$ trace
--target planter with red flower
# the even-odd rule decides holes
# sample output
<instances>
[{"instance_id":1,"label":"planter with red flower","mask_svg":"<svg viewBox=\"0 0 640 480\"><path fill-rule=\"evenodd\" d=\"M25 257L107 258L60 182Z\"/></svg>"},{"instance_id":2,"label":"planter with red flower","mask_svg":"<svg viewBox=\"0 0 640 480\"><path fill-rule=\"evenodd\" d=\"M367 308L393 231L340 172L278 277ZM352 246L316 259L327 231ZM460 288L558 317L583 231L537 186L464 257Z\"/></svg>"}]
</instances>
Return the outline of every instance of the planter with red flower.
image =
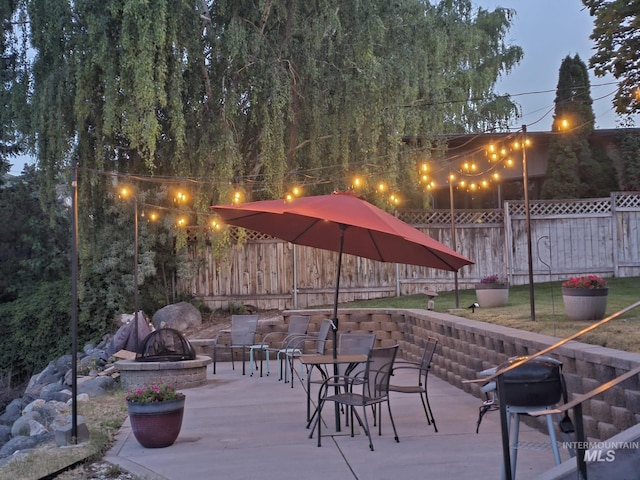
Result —
<instances>
[{"instance_id":1,"label":"planter with red flower","mask_svg":"<svg viewBox=\"0 0 640 480\"><path fill-rule=\"evenodd\" d=\"M579 321L599 320L603 318L605 313L607 304L608 288L605 280L601 277L597 275L586 275L582 276L572 277L562 283L561 287L565 311L570 320Z\"/></svg>"},{"instance_id":2,"label":"planter with red flower","mask_svg":"<svg viewBox=\"0 0 640 480\"><path fill-rule=\"evenodd\" d=\"M509 284L506 280L502 279L496 274L481 278L480 283L475 283L475 291L479 306L483 308L488 308L505 306L508 302L509 290Z\"/></svg>"},{"instance_id":3,"label":"planter with red flower","mask_svg":"<svg viewBox=\"0 0 640 480\"><path fill-rule=\"evenodd\" d=\"M159 385L146 385L128 392L126 396L127 406L132 430L136 439L144 448L160 448L167 447L173 444L177 438L181 429L184 409L185 396L170 385L164 383Z\"/></svg>"}]
</instances>

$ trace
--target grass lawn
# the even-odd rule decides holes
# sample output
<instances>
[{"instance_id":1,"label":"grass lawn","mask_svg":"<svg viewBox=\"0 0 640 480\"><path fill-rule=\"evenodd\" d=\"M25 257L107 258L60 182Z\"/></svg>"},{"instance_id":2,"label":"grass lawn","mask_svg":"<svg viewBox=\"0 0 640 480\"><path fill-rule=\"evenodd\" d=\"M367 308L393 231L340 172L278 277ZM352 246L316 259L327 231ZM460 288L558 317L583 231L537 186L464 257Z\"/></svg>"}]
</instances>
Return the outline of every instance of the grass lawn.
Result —
<instances>
[{"instance_id":1,"label":"grass lawn","mask_svg":"<svg viewBox=\"0 0 640 480\"><path fill-rule=\"evenodd\" d=\"M488 308L467 309L476 299L474 290L459 290L459 305L460 309L456 309L455 292L442 292L435 299L435 311L453 314L457 316L562 338L569 336L587 327L591 323L570 321L565 314L560 286L562 282L549 282L534 285L534 294L535 322L531 318L531 305L528 285L510 287L508 304L504 307ZM640 353L640 308L635 308L622 316L579 338L578 341L599 345L630 352ZM613 314L640 301L640 277L607 279L609 289L606 316ZM427 298L424 294L413 295L354 302L339 305L343 307L394 308L426 308Z\"/></svg>"}]
</instances>

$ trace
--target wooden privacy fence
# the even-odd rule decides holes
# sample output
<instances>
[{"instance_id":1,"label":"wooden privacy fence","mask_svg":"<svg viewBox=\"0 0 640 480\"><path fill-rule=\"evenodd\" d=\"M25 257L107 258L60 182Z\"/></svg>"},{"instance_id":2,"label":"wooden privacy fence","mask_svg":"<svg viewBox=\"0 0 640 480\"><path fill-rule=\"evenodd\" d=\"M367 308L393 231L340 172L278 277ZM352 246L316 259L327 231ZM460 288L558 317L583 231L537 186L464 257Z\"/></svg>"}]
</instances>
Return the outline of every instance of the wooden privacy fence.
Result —
<instances>
[{"instance_id":1,"label":"wooden privacy fence","mask_svg":"<svg viewBox=\"0 0 640 480\"><path fill-rule=\"evenodd\" d=\"M180 280L179 288L199 298L213 308L226 307L229 303L253 305L261 309L287 309L332 304L336 279L337 253L295 245L250 231L245 244L232 246L222 258L215 258L210 248L191 244L189 272ZM640 276L640 193L612 193L609 198L562 201L531 201L530 207L533 282L565 279L570 276L585 274L598 274L607 277ZM507 278L512 285L527 284L529 274L525 207L522 201L505 202L503 209L483 210L454 210L454 223L457 251L476 263L458 271L459 289L470 288L483 277L496 273ZM344 254L340 288L340 302L421 293L428 289L443 291L454 289L454 273L430 268L384 263ZM398 217L446 245L452 245L451 210L399 210Z\"/></svg>"}]
</instances>

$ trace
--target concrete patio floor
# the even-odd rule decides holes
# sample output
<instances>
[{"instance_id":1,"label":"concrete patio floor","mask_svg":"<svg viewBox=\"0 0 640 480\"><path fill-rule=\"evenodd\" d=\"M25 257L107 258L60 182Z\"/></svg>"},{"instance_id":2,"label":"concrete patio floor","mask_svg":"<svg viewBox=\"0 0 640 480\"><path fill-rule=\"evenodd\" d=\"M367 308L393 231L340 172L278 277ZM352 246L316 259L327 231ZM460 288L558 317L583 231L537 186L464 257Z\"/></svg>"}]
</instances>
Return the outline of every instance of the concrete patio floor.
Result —
<instances>
[{"instance_id":1,"label":"concrete patio floor","mask_svg":"<svg viewBox=\"0 0 640 480\"><path fill-rule=\"evenodd\" d=\"M305 428L306 395L300 380L296 379L293 388L277 379L277 373L265 377L242 375L241 368L231 369L231 363L219 363L215 377L209 365L207 385L183 391L187 396L182 430L177 440L170 448L146 449L139 445L131 431L129 421L125 422L105 459L144 479L193 480L216 478L275 480L356 479L360 480L465 479L500 479L502 458L499 415L497 411L489 412L483 420L479 433L475 433L480 400L434 376L429 377L430 400L439 432L428 426L418 395L391 394L391 405L400 440L396 443L385 406L382 419L382 436L373 435L374 452L370 451L365 434L322 437L322 447L317 447L317 438L309 439L309 430ZM554 466L548 436L521 423L517 473L517 480L535 479ZM560 449L563 462L569 458L568 450ZM407 373L399 372L398 381L409 378ZM332 419L331 413L324 413L323 418Z\"/></svg>"}]
</instances>

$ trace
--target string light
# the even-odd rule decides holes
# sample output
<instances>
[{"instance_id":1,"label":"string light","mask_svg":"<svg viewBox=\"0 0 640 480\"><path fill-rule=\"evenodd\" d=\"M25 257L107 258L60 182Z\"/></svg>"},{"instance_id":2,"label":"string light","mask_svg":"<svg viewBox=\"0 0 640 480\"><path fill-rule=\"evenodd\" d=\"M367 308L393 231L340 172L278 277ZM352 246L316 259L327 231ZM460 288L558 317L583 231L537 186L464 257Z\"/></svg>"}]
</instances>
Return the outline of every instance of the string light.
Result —
<instances>
[{"instance_id":1,"label":"string light","mask_svg":"<svg viewBox=\"0 0 640 480\"><path fill-rule=\"evenodd\" d=\"M119 197L125 199L132 195L132 191L129 187L125 186L124 186L120 189L119 193Z\"/></svg>"},{"instance_id":2,"label":"string light","mask_svg":"<svg viewBox=\"0 0 640 480\"><path fill-rule=\"evenodd\" d=\"M212 230L218 232L222 230L223 226L218 220L214 218L214 219L211 220L210 225Z\"/></svg>"},{"instance_id":3,"label":"string light","mask_svg":"<svg viewBox=\"0 0 640 480\"><path fill-rule=\"evenodd\" d=\"M458 171L463 176L457 180L455 175L449 174L449 184L458 181L457 187L463 190L470 191L481 189L486 190L490 188L492 183L500 181L500 174L492 171L499 166L512 167L515 162L508 156L512 148L516 150L522 146L518 142L509 141L510 138L518 138L509 134L504 141L489 143L482 148L465 150L465 155L479 153L485 151L484 166L470 159L463 160ZM417 166L418 172L418 179L423 186L424 191L430 191L436 188L438 175L442 175L444 168L451 168L451 159L447 163L435 161L435 169L433 163L425 161L419 161ZM191 182L198 183L198 181L184 178L168 178L161 181L158 176L153 177L149 176L134 177L111 172L98 171L97 173L118 177L156 183L180 183ZM380 172L376 172L374 168L383 168L379 165L361 163L361 167L370 169L371 173L353 176L351 188L360 190L367 188L367 179L376 176L380 176ZM395 206L401 204L401 199L398 194L389 192L388 184L383 180L379 180L371 185L373 193L388 195L387 200L390 204ZM299 169L295 175L305 175L305 186L332 182L329 178L324 179L303 173ZM261 191L256 185L268 182L266 178L260 182L245 178L237 177L236 181L247 184L253 193ZM284 197L288 202L303 194L302 188L296 185L290 188L290 192ZM189 199L189 195L181 188L174 196L174 203L179 204L185 204ZM236 189L232 194L232 204L239 204L245 201L245 194L243 189ZM120 197L125 198L131 195L131 187L121 187L120 192ZM148 221L156 221L159 217L156 212L151 213L147 212ZM187 226L187 220L183 218L178 221L178 226ZM212 185L224 183L208 180L201 182ZM218 227L211 223L212 230L218 231ZM204 212L191 212L197 215L204 215ZM320 167L314 170L320 170L333 167ZM308 169L303 172L310 172L315 169ZM475 177L471 180L462 177ZM527 146L531 140L527 137ZM455 148L446 150L451 152ZM564 119L562 124L567 125ZM361 194L366 195L366 191Z\"/></svg>"},{"instance_id":4,"label":"string light","mask_svg":"<svg viewBox=\"0 0 640 480\"><path fill-rule=\"evenodd\" d=\"M188 198L186 193L182 192L183 191L178 191L175 196L173 200L177 203L186 203Z\"/></svg>"},{"instance_id":5,"label":"string light","mask_svg":"<svg viewBox=\"0 0 640 480\"><path fill-rule=\"evenodd\" d=\"M238 190L236 190L233 195L233 198L232 203L234 204L238 204L242 203L244 199L244 195L242 191Z\"/></svg>"}]
</instances>

